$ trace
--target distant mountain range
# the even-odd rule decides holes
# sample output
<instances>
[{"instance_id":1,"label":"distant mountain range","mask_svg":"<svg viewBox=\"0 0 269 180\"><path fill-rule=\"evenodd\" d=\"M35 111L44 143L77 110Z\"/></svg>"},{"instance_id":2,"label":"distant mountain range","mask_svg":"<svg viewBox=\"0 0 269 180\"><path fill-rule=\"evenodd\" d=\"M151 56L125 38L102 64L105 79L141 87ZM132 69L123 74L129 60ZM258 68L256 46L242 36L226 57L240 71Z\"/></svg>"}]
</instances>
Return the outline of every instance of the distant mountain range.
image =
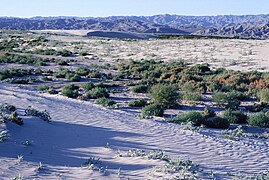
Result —
<instances>
[{"instance_id":1,"label":"distant mountain range","mask_svg":"<svg viewBox=\"0 0 269 180\"><path fill-rule=\"evenodd\" d=\"M24 18L0 17L0 29L12 29L33 30L58 29L72 30L85 29L90 30L130 32L137 33L149 33L172 34L180 34L184 35L188 34L201 35L227 36L232 37L246 38L269 39L269 34L268 30L269 22L269 15L247 15L237 16L233 15L211 16L185 16L164 14L166 15L142 16L122 16L100 17L35 17L26 19Z\"/></svg>"}]
</instances>

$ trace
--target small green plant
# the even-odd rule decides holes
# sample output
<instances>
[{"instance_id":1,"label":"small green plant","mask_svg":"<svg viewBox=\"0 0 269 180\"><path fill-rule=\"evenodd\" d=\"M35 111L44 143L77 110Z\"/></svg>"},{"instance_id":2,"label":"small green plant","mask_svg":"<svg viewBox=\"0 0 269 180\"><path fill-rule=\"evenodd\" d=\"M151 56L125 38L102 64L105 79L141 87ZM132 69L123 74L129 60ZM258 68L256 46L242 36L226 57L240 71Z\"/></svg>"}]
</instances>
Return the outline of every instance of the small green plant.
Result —
<instances>
[{"instance_id":1,"label":"small green plant","mask_svg":"<svg viewBox=\"0 0 269 180\"><path fill-rule=\"evenodd\" d=\"M109 98L101 97L103 98L99 98L95 100L95 103L99 104L106 107L110 107L116 104L116 102L112 100L107 99Z\"/></svg>"},{"instance_id":2,"label":"small green plant","mask_svg":"<svg viewBox=\"0 0 269 180\"><path fill-rule=\"evenodd\" d=\"M249 119L248 117L247 121L251 126L266 127L268 128L269 126L269 118L267 114L263 112L260 112L249 116Z\"/></svg>"},{"instance_id":3,"label":"small green plant","mask_svg":"<svg viewBox=\"0 0 269 180\"><path fill-rule=\"evenodd\" d=\"M149 88L149 86L147 85L138 85L134 86L131 90L132 92L137 93L147 93L147 92Z\"/></svg>"},{"instance_id":4,"label":"small green plant","mask_svg":"<svg viewBox=\"0 0 269 180\"><path fill-rule=\"evenodd\" d=\"M204 120L204 115L203 117L202 113L194 111L190 111L192 112L188 112L186 113L180 114L173 118L166 120L169 122L179 123L192 122L192 124L196 126L200 126Z\"/></svg>"},{"instance_id":5,"label":"small green plant","mask_svg":"<svg viewBox=\"0 0 269 180\"><path fill-rule=\"evenodd\" d=\"M182 99L188 101L200 101L202 97L200 96L202 95L196 92L183 92L182 95Z\"/></svg>"},{"instance_id":6,"label":"small green plant","mask_svg":"<svg viewBox=\"0 0 269 180\"><path fill-rule=\"evenodd\" d=\"M236 110L238 111L234 111L230 109L226 109L228 110L225 110L222 117L228 120L230 122L228 123L235 124L247 123L247 114L246 116L243 112Z\"/></svg>"},{"instance_id":7,"label":"small green plant","mask_svg":"<svg viewBox=\"0 0 269 180\"><path fill-rule=\"evenodd\" d=\"M203 120L202 124L206 126L206 127L213 128L225 129L229 128L230 124L228 120L224 118L216 116L215 117L204 119L206 120Z\"/></svg>"},{"instance_id":8,"label":"small green plant","mask_svg":"<svg viewBox=\"0 0 269 180\"><path fill-rule=\"evenodd\" d=\"M44 165L40 162L39 162L37 167L36 170L39 171L43 169L44 169Z\"/></svg>"},{"instance_id":9,"label":"small green plant","mask_svg":"<svg viewBox=\"0 0 269 180\"><path fill-rule=\"evenodd\" d=\"M151 118L153 116L161 116L159 117L163 116L164 112L164 111L163 107L159 104L152 104L145 106L142 110L140 116L142 118Z\"/></svg>"},{"instance_id":10,"label":"small green plant","mask_svg":"<svg viewBox=\"0 0 269 180\"><path fill-rule=\"evenodd\" d=\"M177 102L180 98L180 96L178 92L176 87L172 85L160 84L156 84L158 85L155 85L151 88L150 93L152 97L152 100L154 103L162 105L164 108L168 108L175 107L179 104Z\"/></svg>"},{"instance_id":11,"label":"small green plant","mask_svg":"<svg viewBox=\"0 0 269 180\"><path fill-rule=\"evenodd\" d=\"M47 110L41 111L40 111L31 107L32 106L28 106L28 107L25 111L25 116L34 116L38 117L43 120L49 122L51 121L51 117L49 113L50 112L45 111Z\"/></svg>"},{"instance_id":12,"label":"small green plant","mask_svg":"<svg viewBox=\"0 0 269 180\"><path fill-rule=\"evenodd\" d=\"M147 105L147 101L144 99L134 99L136 100L129 101L128 104L130 107L145 107L143 106Z\"/></svg>"},{"instance_id":13,"label":"small green plant","mask_svg":"<svg viewBox=\"0 0 269 180\"><path fill-rule=\"evenodd\" d=\"M95 99L101 98L105 97L103 98L107 98L109 97L109 93L108 92L105 88L97 87L87 92L87 94L88 98Z\"/></svg>"},{"instance_id":14,"label":"small green plant","mask_svg":"<svg viewBox=\"0 0 269 180\"><path fill-rule=\"evenodd\" d=\"M264 89L260 90L257 94L257 96L260 100L260 101L264 102L269 103L269 89Z\"/></svg>"},{"instance_id":15,"label":"small green plant","mask_svg":"<svg viewBox=\"0 0 269 180\"><path fill-rule=\"evenodd\" d=\"M20 117L19 117L17 112L15 111L13 112L12 112L10 116L7 118L7 120L15 123L19 125L23 125L24 123Z\"/></svg>"},{"instance_id":16,"label":"small green plant","mask_svg":"<svg viewBox=\"0 0 269 180\"><path fill-rule=\"evenodd\" d=\"M69 85L65 85L62 89L62 95L65 96L69 97L70 98L77 98L79 96L79 92L78 91L79 87L73 84Z\"/></svg>"},{"instance_id":17,"label":"small green plant","mask_svg":"<svg viewBox=\"0 0 269 180\"><path fill-rule=\"evenodd\" d=\"M88 82L83 84L82 83L82 87L85 91L89 91L93 89L94 87L95 89L95 87L94 83L90 82Z\"/></svg>"},{"instance_id":18,"label":"small green plant","mask_svg":"<svg viewBox=\"0 0 269 180\"><path fill-rule=\"evenodd\" d=\"M234 140L240 140L241 137L247 137L247 136L243 129L242 130L242 126L238 126L236 129L232 130L227 130L229 129L221 131L221 135L222 134L224 138Z\"/></svg>"}]
</instances>

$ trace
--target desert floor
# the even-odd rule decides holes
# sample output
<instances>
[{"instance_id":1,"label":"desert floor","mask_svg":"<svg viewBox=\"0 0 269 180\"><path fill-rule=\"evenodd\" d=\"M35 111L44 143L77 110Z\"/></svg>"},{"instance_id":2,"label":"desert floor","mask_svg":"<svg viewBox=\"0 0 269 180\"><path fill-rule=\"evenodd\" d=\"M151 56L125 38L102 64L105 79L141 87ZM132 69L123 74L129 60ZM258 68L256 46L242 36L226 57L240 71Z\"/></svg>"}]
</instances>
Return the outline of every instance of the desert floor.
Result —
<instances>
[{"instance_id":1,"label":"desert floor","mask_svg":"<svg viewBox=\"0 0 269 180\"><path fill-rule=\"evenodd\" d=\"M188 174L183 169L181 173L167 173L166 162L159 159L151 159L145 155L131 155L127 152L131 150L150 152L161 150L170 157L174 159L190 160L198 166L197 179L231 179L235 176L249 177L269 169L269 157L268 153L269 145L268 139L250 139L246 138L239 141L235 141L223 138L220 131L215 129L203 129L199 131L185 130L179 125L165 122L162 118L140 119L135 112L118 109L108 109L90 102L67 98L60 95L52 95L36 91L34 86L23 86L6 83L0 83L0 104L7 103L15 105L25 124L21 127L9 122L5 124L0 124L0 130L8 130L9 140L0 144L0 179L22 178L28 179L173 179L188 178ZM269 41L247 40L217 40L213 39L193 40L140 40L134 41L98 39L90 39L86 37L83 31L53 31L39 31L35 33L46 35L52 42L48 47L57 49L84 50L90 54L85 57L70 57L61 59L77 59L69 69L81 66L88 67L109 63L115 66L123 62L145 59L168 61L183 61L189 64L208 63L214 67L221 67L234 70L249 71L255 70L262 71L269 71ZM35 117L24 116L24 111L28 106L48 111L52 118L52 122L45 122ZM1 64L0 69L15 67L32 67L27 65ZM52 65L43 67L44 70L60 68ZM88 167L87 162L93 161L94 167ZM52 57L54 56L34 55L40 57ZM65 82L58 82L53 85L62 84ZM25 50L30 49L26 43ZM26 141L32 145L24 145ZM249 132L257 129L250 128Z\"/></svg>"}]
</instances>

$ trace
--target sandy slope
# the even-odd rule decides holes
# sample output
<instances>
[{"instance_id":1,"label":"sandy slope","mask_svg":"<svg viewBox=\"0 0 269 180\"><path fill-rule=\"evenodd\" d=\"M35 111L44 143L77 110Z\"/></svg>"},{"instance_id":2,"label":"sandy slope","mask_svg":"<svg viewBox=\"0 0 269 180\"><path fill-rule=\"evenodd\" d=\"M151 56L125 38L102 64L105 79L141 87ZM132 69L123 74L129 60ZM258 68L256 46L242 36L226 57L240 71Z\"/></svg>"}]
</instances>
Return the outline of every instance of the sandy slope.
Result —
<instances>
[{"instance_id":1,"label":"sandy slope","mask_svg":"<svg viewBox=\"0 0 269 180\"><path fill-rule=\"evenodd\" d=\"M267 152L269 145L268 141L263 142L262 146L255 142L251 144L226 140L187 131L179 130L179 126L174 124L169 124L156 120L141 120L131 114L115 110L104 109L90 103L66 98L59 96L40 94L36 92L13 87L5 84L0 84L0 103L6 102L16 105L19 109L21 116L25 108L29 105L41 110L48 109L54 122L48 123L36 118L30 117L23 117L25 124L21 127L14 124L8 123L6 127L2 125L2 129L7 128L11 136L11 140L0 144L0 179L9 179L20 174L29 179L118 179L117 174L118 169L121 168L121 178L142 179L150 178L148 174L151 173L152 166L161 165L163 162L141 158L115 157L117 150L125 151L131 148L137 148L146 150L161 149L171 156L179 156L185 159L189 159L200 165L207 172L211 171L216 172L217 176L223 178L232 178L226 173L236 174L239 172L250 175L266 170L269 166L269 156ZM95 171L94 172L81 165L90 157L97 157L101 158L102 166L107 166L108 171L105 175ZM30 146L25 146L20 143L28 139L34 143ZM43 170L37 172L36 167L40 161L44 166ZM21 154L24 156L24 161L19 163L16 157ZM110 143L110 148L105 148L106 143Z\"/></svg>"}]
</instances>

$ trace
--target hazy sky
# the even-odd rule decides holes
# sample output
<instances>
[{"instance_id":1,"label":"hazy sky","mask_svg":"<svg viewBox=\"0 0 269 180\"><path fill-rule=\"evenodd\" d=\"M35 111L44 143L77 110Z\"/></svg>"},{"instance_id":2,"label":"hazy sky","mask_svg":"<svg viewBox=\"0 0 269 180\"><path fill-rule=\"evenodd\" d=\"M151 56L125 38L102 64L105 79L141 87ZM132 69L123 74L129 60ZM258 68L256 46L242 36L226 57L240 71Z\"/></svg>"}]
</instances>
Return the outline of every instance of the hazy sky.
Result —
<instances>
[{"instance_id":1,"label":"hazy sky","mask_svg":"<svg viewBox=\"0 0 269 180\"><path fill-rule=\"evenodd\" d=\"M232 15L247 14L269 14L269 0L0 0L1 9L0 16L28 17L39 16L81 16L85 17L90 16L103 16L126 15L147 15L162 14L169 13L167 14L190 15L227 15L234 14Z\"/></svg>"}]
</instances>

